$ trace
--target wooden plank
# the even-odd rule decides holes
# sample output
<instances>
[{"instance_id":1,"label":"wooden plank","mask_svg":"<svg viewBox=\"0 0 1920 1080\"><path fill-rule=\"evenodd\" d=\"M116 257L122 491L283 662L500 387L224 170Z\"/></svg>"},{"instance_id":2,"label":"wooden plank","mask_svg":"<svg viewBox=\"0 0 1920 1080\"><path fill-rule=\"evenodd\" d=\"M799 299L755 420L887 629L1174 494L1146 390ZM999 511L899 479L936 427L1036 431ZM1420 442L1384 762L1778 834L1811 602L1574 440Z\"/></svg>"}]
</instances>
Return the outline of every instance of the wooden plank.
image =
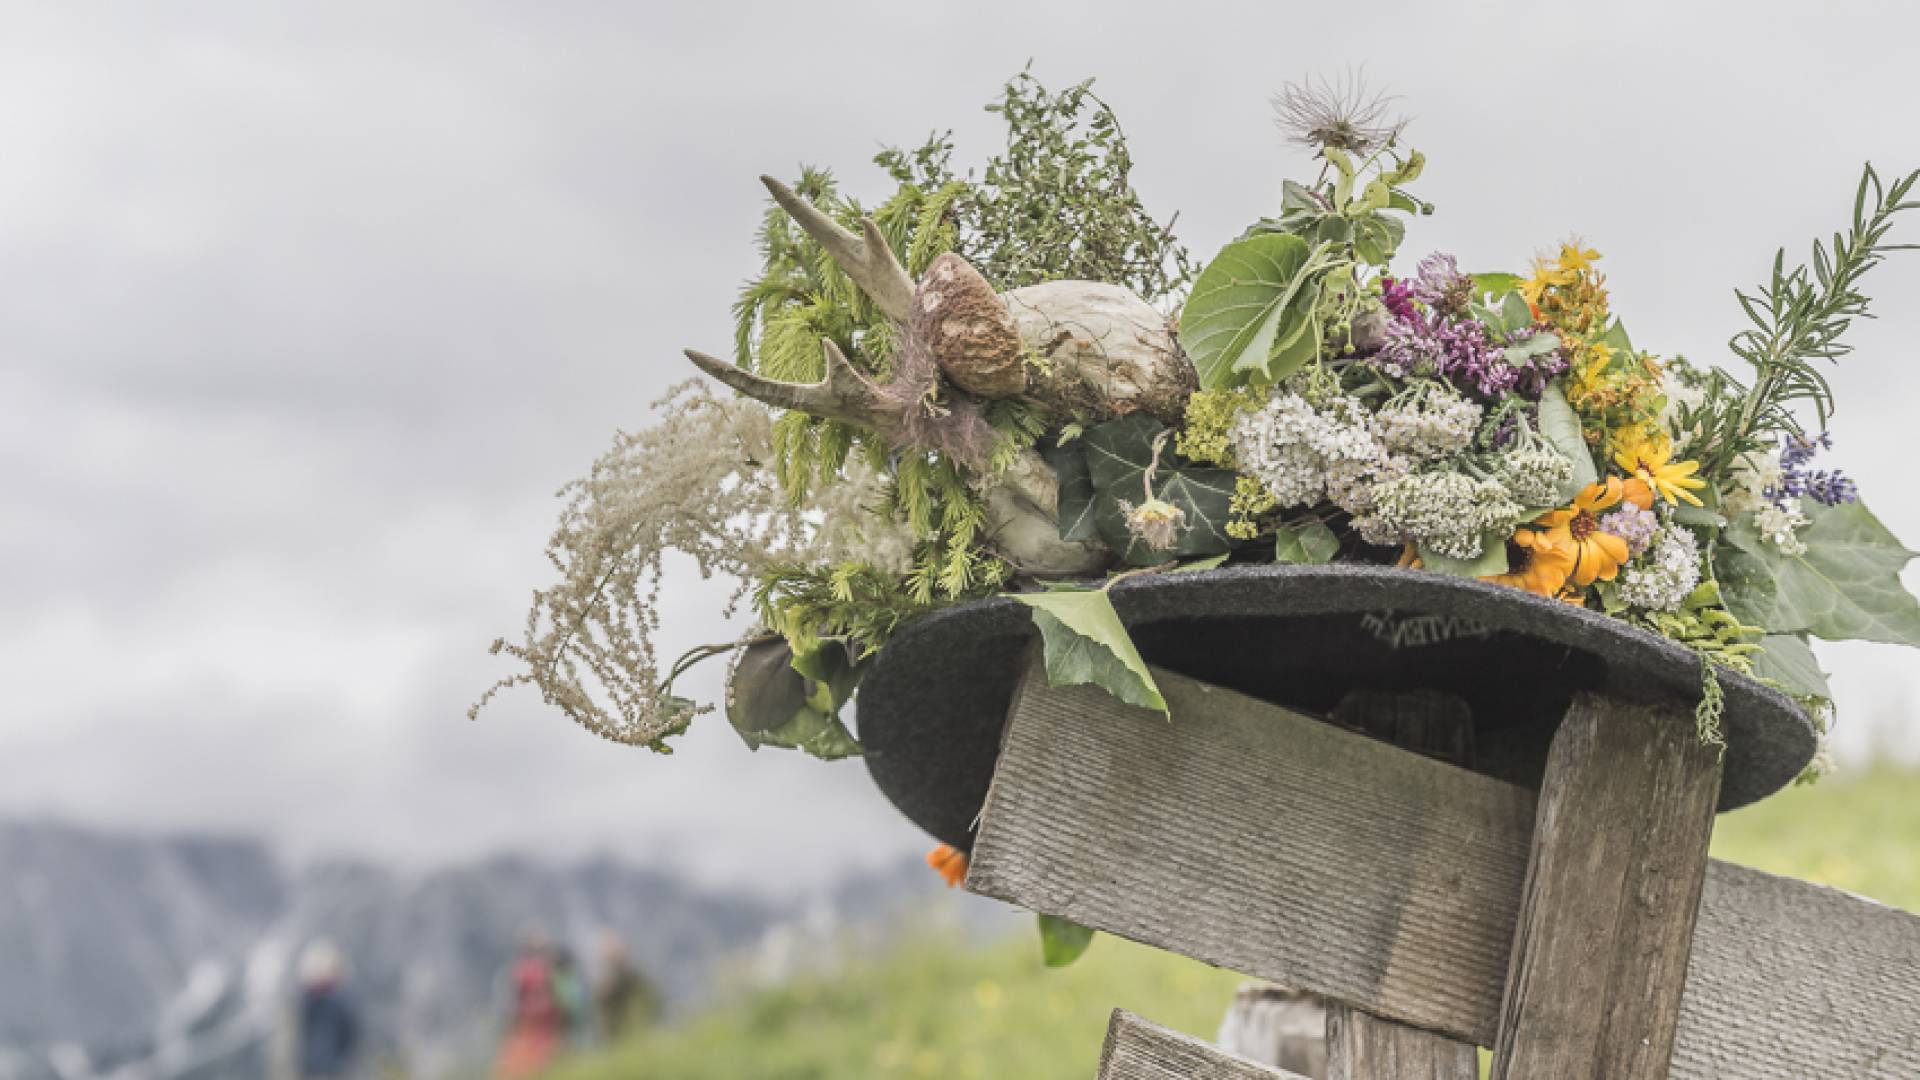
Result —
<instances>
[{"instance_id":1,"label":"wooden plank","mask_svg":"<svg viewBox=\"0 0 1920 1080\"><path fill-rule=\"evenodd\" d=\"M1718 1080L1770 1080L1777 1077L1920 1078L1920 917L1845 892L1774 876L1749 868L1716 862L1708 868L1670 1076Z\"/></svg>"},{"instance_id":2,"label":"wooden plank","mask_svg":"<svg viewBox=\"0 0 1920 1080\"><path fill-rule=\"evenodd\" d=\"M1576 698L1550 744L1491 1071L1494 1080L1549 1076L1571 1080L1665 1080L1671 1058L1720 783L1720 754L1699 741L1690 711L1678 706L1629 705L1585 693Z\"/></svg>"},{"instance_id":3,"label":"wooden plank","mask_svg":"<svg viewBox=\"0 0 1920 1080\"><path fill-rule=\"evenodd\" d=\"M1433 1031L1382 1018L1340 1002L1327 1002L1325 1026L1326 1076L1331 1080L1479 1080L1477 1047ZM1333 722L1426 757L1466 767L1473 763L1473 718L1467 703L1455 695L1434 691L1391 691L1367 690L1350 692L1333 711Z\"/></svg>"},{"instance_id":4,"label":"wooden plank","mask_svg":"<svg viewBox=\"0 0 1920 1080\"><path fill-rule=\"evenodd\" d=\"M1095 687L1054 690L1034 682L1018 694L968 877L969 889L1483 1045L1493 1042L1535 814L1532 794L1166 671L1155 672L1174 719L1119 705ZM1909 1080L1920 1075L1920 918L1813 885L1714 863L1708 869L1671 1072L1675 1078L1802 1080L1807 1076Z\"/></svg>"},{"instance_id":5,"label":"wooden plank","mask_svg":"<svg viewBox=\"0 0 1920 1080\"><path fill-rule=\"evenodd\" d=\"M1533 799L1529 793L1195 680L1154 672L1174 719L1120 705L1096 687L1050 688L1034 677L1019 689L970 864L968 889L1192 956L1211 964L1353 1004L1375 1014L1490 1045L1493 1039L1531 832Z\"/></svg>"},{"instance_id":6,"label":"wooden plank","mask_svg":"<svg viewBox=\"0 0 1920 1080\"><path fill-rule=\"evenodd\" d=\"M1327 1018L1327 1080L1476 1080L1479 1076L1477 1049L1473 1044L1455 1040L1441 1034L1380 1018L1342 1003L1329 1003Z\"/></svg>"},{"instance_id":7,"label":"wooden plank","mask_svg":"<svg viewBox=\"0 0 1920 1080\"><path fill-rule=\"evenodd\" d=\"M1225 1053L1197 1039L1165 1028L1122 1009L1113 1011L1101 1058L1097 1080L1309 1080L1300 1074L1252 1062Z\"/></svg>"}]
</instances>

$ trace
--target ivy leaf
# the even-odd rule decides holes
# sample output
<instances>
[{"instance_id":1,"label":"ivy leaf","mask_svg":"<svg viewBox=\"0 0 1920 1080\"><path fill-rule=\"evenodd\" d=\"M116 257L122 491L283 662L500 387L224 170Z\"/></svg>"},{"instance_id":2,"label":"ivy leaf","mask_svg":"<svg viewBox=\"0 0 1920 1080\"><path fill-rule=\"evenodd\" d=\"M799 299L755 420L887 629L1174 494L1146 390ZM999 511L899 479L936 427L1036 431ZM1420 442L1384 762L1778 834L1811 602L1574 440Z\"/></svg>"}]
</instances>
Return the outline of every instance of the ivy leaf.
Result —
<instances>
[{"instance_id":1,"label":"ivy leaf","mask_svg":"<svg viewBox=\"0 0 1920 1080\"><path fill-rule=\"evenodd\" d=\"M1132 565L1152 565L1174 558L1227 552L1233 542L1224 530L1231 515L1231 502L1235 489L1235 474L1227 469L1161 469L1155 474L1155 497L1180 509L1185 518L1175 533L1173 548L1153 549L1131 532L1126 521L1127 513L1122 501L1137 507L1144 499L1142 484L1102 490L1096 498L1095 519L1101 541Z\"/></svg>"},{"instance_id":2,"label":"ivy leaf","mask_svg":"<svg viewBox=\"0 0 1920 1080\"><path fill-rule=\"evenodd\" d=\"M1729 610L1747 624L1758 625L1775 634L1803 632L1828 640L1863 640L1920 646L1920 602L1905 590L1897 575L1913 556L1859 501L1830 507L1807 501L1802 505L1811 522L1797 534L1808 550L1792 557L1761 537L1748 517L1736 521L1724 531L1715 564Z\"/></svg>"},{"instance_id":3,"label":"ivy leaf","mask_svg":"<svg viewBox=\"0 0 1920 1080\"><path fill-rule=\"evenodd\" d=\"M1133 565L1150 565L1174 556L1208 555L1228 551L1233 543L1225 531L1235 487L1235 473L1225 469L1161 467L1155 473L1154 496L1179 508L1185 516L1171 549L1153 550L1128 529L1122 502L1137 506L1146 501L1145 472L1152 462L1154 441L1167 429L1152 417L1137 413L1089 428L1082 440L1092 493L1089 506L1095 532L1106 545Z\"/></svg>"},{"instance_id":4,"label":"ivy leaf","mask_svg":"<svg viewBox=\"0 0 1920 1080\"><path fill-rule=\"evenodd\" d=\"M1136 500L1145 497L1141 477L1153 457L1153 443L1166 427L1148 415L1137 412L1090 428L1082 438L1091 482L1096 492L1131 485Z\"/></svg>"},{"instance_id":5,"label":"ivy leaf","mask_svg":"<svg viewBox=\"0 0 1920 1080\"><path fill-rule=\"evenodd\" d=\"M1048 445L1041 448L1042 457L1053 467L1058 479L1058 492L1056 506L1059 534L1062 540L1077 541L1094 539L1096 532L1093 513L1095 490L1084 443L1076 441L1066 445Z\"/></svg>"},{"instance_id":6,"label":"ivy leaf","mask_svg":"<svg viewBox=\"0 0 1920 1080\"><path fill-rule=\"evenodd\" d=\"M1276 560L1283 563L1306 564L1326 564L1339 549L1339 540L1331 529L1321 522L1309 522L1298 526L1280 526L1276 536Z\"/></svg>"},{"instance_id":7,"label":"ivy leaf","mask_svg":"<svg viewBox=\"0 0 1920 1080\"><path fill-rule=\"evenodd\" d=\"M1754 656L1754 674L1780 684L1792 695L1804 697L1832 698L1826 674L1820 667L1812 649L1801 636L1786 634L1769 634L1760 640L1761 651Z\"/></svg>"},{"instance_id":8,"label":"ivy leaf","mask_svg":"<svg viewBox=\"0 0 1920 1080\"><path fill-rule=\"evenodd\" d=\"M1468 560L1458 559L1432 551L1423 545L1419 546L1418 553L1424 569L1459 577L1477 578L1507 573L1510 568L1504 534L1489 534L1483 541L1482 551L1478 557Z\"/></svg>"},{"instance_id":9,"label":"ivy leaf","mask_svg":"<svg viewBox=\"0 0 1920 1080\"><path fill-rule=\"evenodd\" d=\"M1541 434L1564 456L1573 463L1572 477L1562 489L1562 503L1568 503L1588 486L1596 482L1598 475L1591 452L1585 440L1580 420L1569 404L1558 380L1548 385L1540 400L1538 414Z\"/></svg>"},{"instance_id":10,"label":"ivy leaf","mask_svg":"<svg viewBox=\"0 0 1920 1080\"><path fill-rule=\"evenodd\" d=\"M1069 920L1045 914L1038 914L1038 925L1041 941L1043 962L1046 967L1063 967L1071 964L1087 950L1094 936L1094 931Z\"/></svg>"},{"instance_id":11,"label":"ivy leaf","mask_svg":"<svg viewBox=\"0 0 1920 1080\"><path fill-rule=\"evenodd\" d=\"M1203 389L1222 389L1241 383L1250 371L1258 382L1271 383L1277 378L1267 367L1295 298L1306 285L1312 251L1301 237L1283 234L1259 234L1228 244L1199 274L1181 317L1178 338L1194 364Z\"/></svg>"},{"instance_id":12,"label":"ivy leaf","mask_svg":"<svg viewBox=\"0 0 1920 1080\"><path fill-rule=\"evenodd\" d=\"M1167 714L1167 704L1104 590L1063 590L1038 593L1011 594L1012 598L1032 608L1034 621L1042 636L1048 685L1057 687L1092 683L1101 687L1123 702Z\"/></svg>"}]
</instances>

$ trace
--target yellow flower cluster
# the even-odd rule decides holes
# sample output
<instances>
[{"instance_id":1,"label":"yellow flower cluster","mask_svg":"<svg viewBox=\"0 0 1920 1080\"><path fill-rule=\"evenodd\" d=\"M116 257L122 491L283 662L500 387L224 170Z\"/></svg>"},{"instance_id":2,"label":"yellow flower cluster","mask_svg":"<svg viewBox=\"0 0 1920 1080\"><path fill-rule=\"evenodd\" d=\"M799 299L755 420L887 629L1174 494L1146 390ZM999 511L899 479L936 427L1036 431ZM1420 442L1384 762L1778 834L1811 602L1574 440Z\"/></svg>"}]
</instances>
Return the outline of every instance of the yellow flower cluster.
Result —
<instances>
[{"instance_id":1,"label":"yellow flower cluster","mask_svg":"<svg viewBox=\"0 0 1920 1080\"><path fill-rule=\"evenodd\" d=\"M1520 291L1538 317L1568 335L1583 336L1604 331L1609 315L1608 300L1603 277L1592 266L1603 256L1575 240L1562 245L1557 258L1535 257L1532 276L1520 285Z\"/></svg>"},{"instance_id":2,"label":"yellow flower cluster","mask_svg":"<svg viewBox=\"0 0 1920 1080\"><path fill-rule=\"evenodd\" d=\"M1536 257L1532 274L1519 288L1539 319L1560 333L1572 360L1566 386L1567 399L1583 420L1588 442L1609 455L1652 440L1661 434L1657 421L1665 402L1660 361L1654 355L1619 347L1609 339L1611 318L1603 276L1592 265L1603 256L1576 240L1562 245L1556 258Z\"/></svg>"},{"instance_id":3,"label":"yellow flower cluster","mask_svg":"<svg viewBox=\"0 0 1920 1080\"><path fill-rule=\"evenodd\" d=\"M1232 428L1242 412L1259 408L1263 401L1261 394L1249 387L1227 390L1203 390L1192 394L1188 399L1182 425L1176 433L1174 447L1179 454L1196 463L1235 468L1236 464L1231 445Z\"/></svg>"},{"instance_id":4,"label":"yellow flower cluster","mask_svg":"<svg viewBox=\"0 0 1920 1080\"><path fill-rule=\"evenodd\" d=\"M1565 395L1581 420L1587 442L1603 451L1614 472L1581 492L1567 508L1551 511L1518 528L1508 543L1509 572L1486 579L1575 603L1584 603L1586 590L1597 581L1612 581L1631 555L1627 542L1602 526L1603 512L1623 503L1650 510L1656 500L1702 504L1696 492L1705 487L1696 461L1672 461L1673 444L1660 419L1665 403L1659 359L1614 344L1604 278L1592 266L1602 256L1575 240L1562 245L1556 258L1536 257L1530 276L1519 288L1537 318L1558 331L1572 357Z\"/></svg>"},{"instance_id":5,"label":"yellow flower cluster","mask_svg":"<svg viewBox=\"0 0 1920 1080\"><path fill-rule=\"evenodd\" d=\"M1260 479L1242 474L1235 477L1235 491L1230 501L1231 518L1224 528L1229 537L1244 540L1255 539L1259 534L1258 517L1278 508L1278 500Z\"/></svg>"}]
</instances>

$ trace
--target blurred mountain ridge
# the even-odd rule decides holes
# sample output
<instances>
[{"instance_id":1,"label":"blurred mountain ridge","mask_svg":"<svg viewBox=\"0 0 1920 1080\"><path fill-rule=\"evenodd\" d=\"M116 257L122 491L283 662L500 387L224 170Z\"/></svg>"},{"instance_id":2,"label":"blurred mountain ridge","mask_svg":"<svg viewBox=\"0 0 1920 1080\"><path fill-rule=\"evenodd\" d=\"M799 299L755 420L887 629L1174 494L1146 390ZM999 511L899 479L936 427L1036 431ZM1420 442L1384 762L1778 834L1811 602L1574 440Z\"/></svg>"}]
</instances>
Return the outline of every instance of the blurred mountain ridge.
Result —
<instances>
[{"instance_id":1,"label":"blurred mountain ridge","mask_svg":"<svg viewBox=\"0 0 1920 1080\"><path fill-rule=\"evenodd\" d=\"M351 992L365 1019L372 1057L416 1077L468 1072L488 1060L506 1007L499 980L523 932L534 925L575 952L591 978L596 944L608 932L622 937L635 964L662 988L671 1008L704 999L726 971L765 981L784 979L805 965L828 962L848 935L885 935L903 911L921 908L940 883L912 859L853 874L795 902L778 904L764 895L699 885L679 871L606 857L558 860L510 854L431 870L410 870L346 858L289 868L256 839L201 835L143 836L37 822L0 822L0 1080L234 1080L271 1076L285 1052L295 959L316 937L333 940L349 960Z\"/></svg>"}]
</instances>

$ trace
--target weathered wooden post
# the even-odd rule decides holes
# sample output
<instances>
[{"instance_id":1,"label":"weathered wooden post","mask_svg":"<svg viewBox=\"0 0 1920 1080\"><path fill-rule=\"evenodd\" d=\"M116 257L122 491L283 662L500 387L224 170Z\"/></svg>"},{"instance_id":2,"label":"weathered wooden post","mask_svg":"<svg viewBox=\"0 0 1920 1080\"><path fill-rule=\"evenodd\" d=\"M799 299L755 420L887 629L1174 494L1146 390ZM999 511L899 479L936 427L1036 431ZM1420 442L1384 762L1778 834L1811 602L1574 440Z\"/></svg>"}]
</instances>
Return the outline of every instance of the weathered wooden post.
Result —
<instances>
[{"instance_id":1,"label":"weathered wooden post","mask_svg":"<svg viewBox=\"0 0 1920 1080\"><path fill-rule=\"evenodd\" d=\"M1790 701L1751 680L1724 674L1726 755L1698 743L1691 709L1701 674L1691 652L1603 617L1497 586L1383 568L1266 566L1137 579L1113 587L1114 602L1154 670L1172 717L1121 705L1093 686L1051 687L1028 662L1029 624L1011 601L967 605L927 618L897 635L862 689L860 722L875 780L908 815L944 840L973 848L968 889L1329 998L1332 1075L1370 1078L1472 1076L1472 1045L1493 1048L1496 1077L1920 1077L1920 918L1824 889L1707 860L1712 813L1760 798L1788 782L1814 749L1811 725ZM1102 1076L1280 1076L1127 1017L1115 1019ZM1470 732L1427 721L1439 694L1465 703ZM1470 744L1473 770L1389 744L1402 741L1460 762Z\"/></svg>"}]
</instances>

